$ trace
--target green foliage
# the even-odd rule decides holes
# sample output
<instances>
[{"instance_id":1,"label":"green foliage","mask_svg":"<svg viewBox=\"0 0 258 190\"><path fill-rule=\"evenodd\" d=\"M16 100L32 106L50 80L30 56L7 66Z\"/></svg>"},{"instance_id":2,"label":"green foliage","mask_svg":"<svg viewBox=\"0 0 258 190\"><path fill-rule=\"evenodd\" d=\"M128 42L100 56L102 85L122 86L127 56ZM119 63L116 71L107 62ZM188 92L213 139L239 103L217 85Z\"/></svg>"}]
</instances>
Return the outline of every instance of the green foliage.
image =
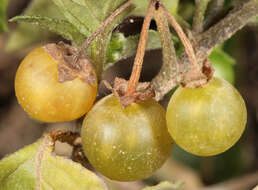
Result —
<instances>
[{"instance_id":1,"label":"green foliage","mask_svg":"<svg viewBox=\"0 0 258 190\"><path fill-rule=\"evenodd\" d=\"M209 57L209 59L212 63L213 66L215 70L214 76L220 77L226 80L232 84L234 83L235 76L234 75L234 68L235 60L229 55L225 52L223 50L220 46L213 51Z\"/></svg>"},{"instance_id":2,"label":"green foliage","mask_svg":"<svg viewBox=\"0 0 258 190\"><path fill-rule=\"evenodd\" d=\"M105 20L109 16L127 0L104 0L100 1L84 0L51 0L34 0L27 10L23 13L28 16L20 16L13 19L10 21L17 21L28 22L26 23L21 23L11 37L7 46L7 50L11 51L19 49L40 41L47 39L54 34L46 33L46 37L37 27L32 29L26 25L29 23L36 24L64 37L79 48L82 44ZM125 17L127 17L134 7L132 6L122 12L91 44L91 58L95 64L97 74L100 78L104 66L107 61L107 49L111 36L113 28L117 26ZM58 12L56 16L56 12L57 6L64 17L63 19ZM62 20L51 18L57 16ZM32 16L36 14L41 16ZM50 16L48 17L41 17L43 16ZM32 35L29 37L25 35L27 35Z\"/></svg>"},{"instance_id":3,"label":"green foliage","mask_svg":"<svg viewBox=\"0 0 258 190\"><path fill-rule=\"evenodd\" d=\"M65 158L57 156L52 153L54 147L51 138L48 136L46 136L41 139L35 143L26 147L0 161L0 190L8 190L21 189L32 190L36 189L53 190L71 190L69 189L83 190L87 189L92 190L102 190L106 189L104 183L92 172L84 168L80 165Z\"/></svg>"},{"instance_id":4,"label":"green foliage","mask_svg":"<svg viewBox=\"0 0 258 190\"><path fill-rule=\"evenodd\" d=\"M114 33L113 34L109 44L107 56L107 63L114 63L120 60L121 56L124 51L124 45L127 39L125 37L122 33L116 32Z\"/></svg>"},{"instance_id":5,"label":"green foliage","mask_svg":"<svg viewBox=\"0 0 258 190\"><path fill-rule=\"evenodd\" d=\"M6 31L7 31L6 20L6 9L8 4L8 0L0 0L0 33Z\"/></svg>"},{"instance_id":6,"label":"green foliage","mask_svg":"<svg viewBox=\"0 0 258 190\"><path fill-rule=\"evenodd\" d=\"M51 38L56 35L46 30L43 30L37 26L34 26L30 24L26 23L19 23L16 29L11 33L6 46L6 50L9 51L13 51L28 47L33 44L40 42L46 41L47 39ZM52 0L33 0L28 7L23 13L23 15L35 15L46 16L56 18L62 18L60 13L57 8L51 1Z\"/></svg>"},{"instance_id":7,"label":"green foliage","mask_svg":"<svg viewBox=\"0 0 258 190\"><path fill-rule=\"evenodd\" d=\"M113 11L127 1L123 0L115 0L97 1L86 0L83 2L79 3L69 0L52 0L59 8L63 14L66 19L77 28L80 33L88 37L94 32L107 17L111 15ZM103 70L104 64L106 63L107 45L109 42L112 33L110 33L115 26L128 15L132 8L128 8L111 23L105 30L102 34L97 37L95 41L91 45L91 57L94 62L97 71L97 75L100 77Z\"/></svg>"},{"instance_id":8,"label":"green foliage","mask_svg":"<svg viewBox=\"0 0 258 190\"><path fill-rule=\"evenodd\" d=\"M134 0L133 3L135 4L136 8L131 14L131 15L138 16L144 16L146 12L148 4L148 1L146 0ZM177 11L179 3L179 0L164 0L162 1L164 5L173 15L177 15Z\"/></svg>"},{"instance_id":9,"label":"green foliage","mask_svg":"<svg viewBox=\"0 0 258 190\"><path fill-rule=\"evenodd\" d=\"M71 24L65 20L56 19L42 16L16 16L9 21L11 22L15 22L15 21L31 23L37 25L42 26L40 27L46 28L62 36L66 39L70 40L76 43L76 44L80 44L84 39L85 37Z\"/></svg>"},{"instance_id":10,"label":"green foliage","mask_svg":"<svg viewBox=\"0 0 258 190\"><path fill-rule=\"evenodd\" d=\"M67 20L77 28L83 35L88 36L94 31L96 30L96 29L99 25L100 24L98 20L93 13L94 13L94 10L87 10L85 6L82 5L71 0L53 0L53 1L59 8L59 9Z\"/></svg>"},{"instance_id":11,"label":"green foliage","mask_svg":"<svg viewBox=\"0 0 258 190\"><path fill-rule=\"evenodd\" d=\"M126 40L124 44L124 50L122 54L120 59L125 59L132 56L136 53L139 39L140 35L136 35L132 36L129 36ZM161 44L160 42L159 35L156 31L150 30L149 32L148 39L146 47L147 50L152 50L161 48Z\"/></svg>"}]
</instances>

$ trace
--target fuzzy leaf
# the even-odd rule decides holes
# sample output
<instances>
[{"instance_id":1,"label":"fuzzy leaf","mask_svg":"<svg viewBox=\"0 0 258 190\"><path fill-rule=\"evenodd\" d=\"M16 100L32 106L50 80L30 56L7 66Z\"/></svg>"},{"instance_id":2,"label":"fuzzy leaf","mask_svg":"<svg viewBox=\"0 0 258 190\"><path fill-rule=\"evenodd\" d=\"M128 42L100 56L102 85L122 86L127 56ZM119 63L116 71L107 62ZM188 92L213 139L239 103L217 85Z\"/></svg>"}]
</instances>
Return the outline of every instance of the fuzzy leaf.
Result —
<instances>
[{"instance_id":1,"label":"fuzzy leaf","mask_svg":"<svg viewBox=\"0 0 258 190\"><path fill-rule=\"evenodd\" d=\"M67 21L65 20L56 19L43 16L16 16L9 21L13 22L15 21L31 23L37 25L38 25L64 37L65 38L74 42L77 44L80 44L85 38L74 26Z\"/></svg>"},{"instance_id":2,"label":"fuzzy leaf","mask_svg":"<svg viewBox=\"0 0 258 190\"><path fill-rule=\"evenodd\" d=\"M134 5L135 3L136 8L131 14L131 15L138 16L144 16L146 13L147 8L148 4L149 1L145 0L133 0ZM176 15L177 15L177 11L179 3L179 0L163 0L162 2L166 8L170 11L171 14Z\"/></svg>"},{"instance_id":3,"label":"fuzzy leaf","mask_svg":"<svg viewBox=\"0 0 258 190\"><path fill-rule=\"evenodd\" d=\"M224 79L233 84L235 79L234 69L233 67L235 64L237 62L220 47L216 48L216 50L215 48L209 57L209 61L210 60L215 70L214 76L220 77Z\"/></svg>"},{"instance_id":4,"label":"fuzzy leaf","mask_svg":"<svg viewBox=\"0 0 258 190\"><path fill-rule=\"evenodd\" d=\"M127 37L124 46L124 52L123 50L122 55L121 59L124 59L129 57L135 54L137 49L139 39L140 35L139 34L137 35ZM149 32L148 39L146 47L147 50L152 50L161 48L161 45L159 35L156 31L150 30Z\"/></svg>"},{"instance_id":5,"label":"fuzzy leaf","mask_svg":"<svg viewBox=\"0 0 258 190\"><path fill-rule=\"evenodd\" d=\"M98 37L92 42L91 47L91 57L95 65L97 76L100 77L107 62L108 45L111 38L111 31L123 20L127 17L132 10L133 10L134 6L130 6L130 7L124 10ZM94 7L96 8L91 11L98 15L98 11L102 14L95 16L99 18L102 23L108 16L109 16L118 8L128 0L98 0L100 1L85 0L85 1L88 6Z\"/></svg>"},{"instance_id":6,"label":"fuzzy leaf","mask_svg":"<svg viewBox=\"0 0 258 190\"><path fill-rule=\"evenodd\" d=\"M147 187L141 190L182 190L183 188L183 184L182 182L172 183L167 181L163 181L165 182L162 182L159 184L155 186L149 187Z\"/></svg>"},{"instance_id":7,"label":"fuzzy leaf","mask_svg":"<svg viewBox=\"0 0 258 190\"><path fill-rule=\"evenodd\" d=\"M106 18L117 8L127 1L129 0L97 0L99 1L93 0L84 0L85 2L85 6L90 10L94 11L94 14L98 19L103 21Z\"/></svg>"},{"instance_id":8,"label":"fuzzy leaf","mask_svg":"<svg viewBox=\"0 0 258 190\"><path fill-rule=\"evenodd\" d=\"M88 36L93 32L94 32L99 25L100 24L99 20L95 17L94 12L94 10L91 10L81 4L75 2L71 0L52 0L59 8L59 9L63 14L67 20L75 26L80 32L86 36Z\"/></svg>"},{"instance_id":9,"label":"fuzzy leaf","mask_svg":"<svg viewBox=\"0 0 258 190\"><path fill-rule=\"evenodd\" d=\"M8 4L8 0L0 0L0 33L6 31L7 31L6 20L6 9Z\"/></svg>"},{"instance_id":10,"label":"fuzzy leaf","mask_svg":"<svg viewBox=\"0 0 258 190\"><path fill-rule=\"evenodd\" d=\"M11 34L9 38L6 46L6 50L9 51L13 51L25 48L35 43L41 42L41 43L49 39L54 37L56 35L46 30L43 30L37 26L32 25L28 23L19 23L17 27ZM25 15L38 15L51 17L56 18L62 18L61 13L59 12L57 7L53 4L51 0L32 0L32 1L28 7L23 13Z\"/></svg>"},{"instance_id":11,"label":"fuzzy leaf","mask_svg":"<svg viewBox=\"0 0 258 190\"><path fill-rule=\"evenodd\" d=\"M101 19L105 19L104 20L110 15L118 8L128 0L106 0L105 5L106 3L106 7L102 10L104 17ZM107 30L111 31L113 29L119 24L127 17L129 16L131 12L135 9L135 6L131 6L125 10L117 16L115 20L108 26Z\"/></svg>"},{"instance_id":12,"label":"fuzzy leaf","mask_svg":"<svg viewBox=\"0 0 258 190\"><path fill-rule=\"evenodd\" d=\"M105 190L106 188L105 184L92 172L82 167L81 165L63 157L57 156L52 153L54 147L51 138L47 135L35 143L26 147L15 153L7 157L0 161L0 190L14 190L19 189L34 190L38 189L51 190L69 190L73 189L80 190Z\"/></svg>"}]
</instances>

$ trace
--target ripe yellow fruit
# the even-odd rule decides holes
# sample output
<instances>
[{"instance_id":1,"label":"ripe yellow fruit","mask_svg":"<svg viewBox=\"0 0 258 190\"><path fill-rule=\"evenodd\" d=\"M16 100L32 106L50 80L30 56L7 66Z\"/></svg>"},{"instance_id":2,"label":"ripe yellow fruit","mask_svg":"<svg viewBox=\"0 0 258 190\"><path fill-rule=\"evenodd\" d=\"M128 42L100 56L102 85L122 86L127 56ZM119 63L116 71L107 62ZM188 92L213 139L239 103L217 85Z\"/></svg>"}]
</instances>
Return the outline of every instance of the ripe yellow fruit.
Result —
<instances>
[{"instance_id":1,"label":"ripe yellow fruit","mask_svg":"<svg viewBox=\"0 0 258 190\"><path fill-rule=\"evenodd\" d=\"M168 106L166 116L168 129L172 137L178 145L186 151L199 156L212 156L224 152L235 144L241 136L245 128L247 117L246 107L244 101L239 93L231 84L224 80L219 78L213 78L208 84L201 88L183 88L181 87L176 90L171 99Z\"/></svg>"},{"instance_id":2,"label":"ripe yellow fruit","mask_svg":"<svg viewBox=\"0 0 258 190\"><path fill-rule=\"evenodd\" d=\"M18 68L15 79L15 92L19 103L23 108L31 117L44 122L60 122L73 120L79 118L89 111L93 104L97 93L97 84L91 85L83 81L79 78L61 83L58 80L58 62L49 55L43 47L41 47L34 50L27 55Z\"/></svg>"}]
</instances>

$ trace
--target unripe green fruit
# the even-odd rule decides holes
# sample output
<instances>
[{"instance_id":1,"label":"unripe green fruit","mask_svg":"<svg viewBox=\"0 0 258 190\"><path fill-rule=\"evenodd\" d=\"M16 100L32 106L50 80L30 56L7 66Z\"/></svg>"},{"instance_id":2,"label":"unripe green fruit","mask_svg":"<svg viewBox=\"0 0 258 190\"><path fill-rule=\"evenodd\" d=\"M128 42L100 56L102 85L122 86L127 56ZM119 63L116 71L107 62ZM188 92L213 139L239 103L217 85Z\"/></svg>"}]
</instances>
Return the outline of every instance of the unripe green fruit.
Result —
<instances>
[{"instance_id":1,"label":"unripe green fruit","mask_svg":"<svg viewBox=\"0 0 258 190\"><path fill-rule=\"evenodd\" d=\"M199 156L212 156L224 152L235 144L241 136L245 128L247 117L247 113L244 101L236 89L230 84L223 79L213 78L208 84L201 88L178 88L172 97L169 103L166 116L168 129L172 137L178 145L186 151Z\"/></svg>"},{"instance_id":2,"label":"unripe green fruit","mask_svg":"<svg viewBox=\"0 0 258 190\"><path fill-rule=\"evenodd\" d=\"M82 141L85 154L95 169L108 178L121 181L133 181L142 179L148 177L155 171L160 168L169 156L172 148L172 140L166 128L165 111L155 100L151 99L129 105L125 108L122 107L117 97L110 95L96 103L86 116L83 122L82 131Z\"/></svg>"}]
</instances>

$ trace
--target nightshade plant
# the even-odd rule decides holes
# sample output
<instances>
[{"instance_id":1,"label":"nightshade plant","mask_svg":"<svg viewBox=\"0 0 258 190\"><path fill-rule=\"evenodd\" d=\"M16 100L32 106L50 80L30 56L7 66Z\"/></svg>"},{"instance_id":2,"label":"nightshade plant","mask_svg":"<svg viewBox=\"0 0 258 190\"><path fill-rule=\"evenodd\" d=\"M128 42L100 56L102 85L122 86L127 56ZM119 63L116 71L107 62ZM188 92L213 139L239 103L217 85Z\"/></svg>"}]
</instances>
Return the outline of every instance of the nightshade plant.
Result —
<instances>
[{"instance_id":1,"label":"nightshade plant","mask_svg":"<svg viewBox=\"0 0 258 190\"><path fill-rule=\"evenodd\" d=\"M42 121L49 122L66 121L76 119L89 111L84 120L81 134L69 132L57 131L45 135L35 143L1 160L0 165L0 190L23 189L90 189L99 190L107 188L101 179L91 171L82 166L85 159L74 158L79 155L74 151L73 159L81 162L82 165L71 160L54 155L53 150L56 141L66 142L73 146L75 151L82 146L86 157L99 172L112 179L126 181L142 179L150 175L163 164L170 153L173 143L172 138L187 151L199 155L208 156L223 152L234 144L240 137L245 127L246 121L246 108L241 96L231 85L222 79L213 78L213 69L208 57L217 46L222 43L258 15L258 0L250 0L239 4L222 19L214 25L210 24L217 14L218 7L212 7L208 10L208 4L214 1L195 1L195 11L192 26L177 14L178 1L162 0L72 0L54 0L50 1L34 0L29 8L24 12L29 14L15 17L9 21L27 22L46 28L70 41L71 45L62 43L50 44L35 50L26 57L17 72L15 88L17 97L22 107L33 117ZM107 88L111 90L113 94L103 98L89 110L96 96L97 81L101 81L102 74L106 69L120 60L130 57L136 53L134 67L129 81L116 77L113 88L109 83L104 82ZM160 71L151 82L140 83L139 81L145 50L162 48L163 58L163 64ZM145 17L140 35L126 37L115 29L124 20L131 16L141 16ZM71 105L70 95L76 96L76 91L81 91L73 87L83 85L88 87L78 98L87 100L78 100L79 104L85 105L73 116L69 118L69 110L77 109L66 105ZM172 97L166 117L163 109L158 103L168 92L176 86L180 86ZM49 105L50 112L42 105L42 101L46 96L38 97L33 89L42 81L44 85L38 91L43 94L48 92ZM232 127L229 122L225 122L218 112L220 108L225 115L232 108L229 117L234 120ZM171 183L162 183L156 189L169 188L180 189ZM153 16L157 26L157 31L148 29ZM220 89L226 90L225 97L211 97L208 91L221 96ZM40 13L35 10L44 4L47 8L47 12ZM214 134L216 138L212 139L212 134L206 132L207 123ZM183 105L182 97L189 102L187 110ZM216 105L216 100L225 107L216 108L209 105ZM21 33L15 33L9 40L17 39ZM235 137L228 143L228 131ZM46 63L36 64L38 58L43 62L46 58ZM222 49L216 49L219 55L224 53ZM39 117L34 113L43 109ZM201 123L191 121L197 121L201 119L208 122ZM206 10L210 12L210 17L205 17ZM0 26L4 29L3 19L1 19ZM175 48L176 43L185 48ZM4 5L0 10L3 18ZM217 121L216 115L220 122L215 125L211 125ZM54 14L57 6L60 13ZM224 106L223 101L231 100ZM9 45L9 49L15 49L13 45ZM214 141L218 142L219 146L215 147ZM61 116L58 111L67 113ZM61 96L62 92L66 92L65 96ZM53 14L55 18L47 17ZM70 86L73 92L69 94ZM24 29L24 25L18 26ZM235 109L240 106L240 110Z\"/></svg>"}]
</instances>

